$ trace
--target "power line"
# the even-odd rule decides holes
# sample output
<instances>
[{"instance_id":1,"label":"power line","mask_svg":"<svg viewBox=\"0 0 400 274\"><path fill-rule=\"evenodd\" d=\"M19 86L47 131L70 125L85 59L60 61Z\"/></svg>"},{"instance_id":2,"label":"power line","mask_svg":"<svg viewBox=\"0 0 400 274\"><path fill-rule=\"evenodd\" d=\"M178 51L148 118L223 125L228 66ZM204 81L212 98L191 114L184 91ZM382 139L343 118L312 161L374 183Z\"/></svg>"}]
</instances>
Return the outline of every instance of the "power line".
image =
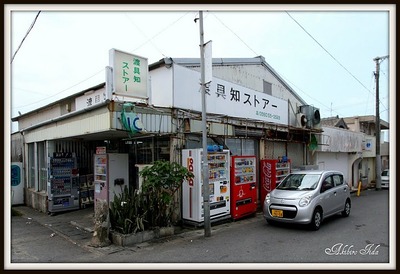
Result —
<instances>
[{"instance_id":1,"label":"power line","mask_svg":"<svg viewBox=\"0 0 400 274\"><path fill-rule=\"evenodd\" d=\"M304 28L301 24L290 15L288 11L285 11L290 18L305 32L324 50L331 58L335 61L347 72L360 84L370 93L373 95L374 95L371 90L370 90L355 76L343 65L324 47ZM383 103L381 102L380 102L381 104Z\"/></svg>"},{"instance_id":2,"label":"power line","mask_svg":"<svg viewBox=\"0 0 400 274\"><path fill-rule=\"evenodd\" d=\"M21 42L19 46L15 52L11 59L11 63L10 61L11 65L17 53L21 47L24 41L28 35L29 33L33 28L38 17L41 12L42 11L39 11L36 16L34 20L28 30Z\"/></svg>"},{"instance_id":3,"label":"power line","mask_svg":"<svg viewBox=\"0 0 400 274\"><path fill-rule=\"evenodd\" d=\"M154 47L164 56L165 56L152 41L153 39L165 31L180 20L190 12L187 12L176 20L164 28L156 34L136 48L134 51L141 47L149 42L151 42ZM97 72L91 76L70 87L59 92L46 98L46 99L54 97L78 85L92 78L104 70L105 69L101 69L101 70ZM13 108L24 108L35 104L44 101L42 100L38 100L40 101L33 102L29 104L15 107ZM131 23L136 27L144 34L138 27L135 23L130 20L129 16L125 13ZM33 23L31 27L32 28L34 23ZM35 17L37 18L39 14ZM147 38L146 34L144 36Z\"/></svg>"},{"instance_id":4,"label":"power line","mask_svg":"<svg viewBox=\"0 0 400 274\"><path fill-rule=\"evenodd\" d=\"M143 46L149 42L151 42L152 45L165 57L165 56L153 42L152 40L159 35L164 32L173 25L175 24L188 14L190 12L187 12L184 14L176 20L161 30L153 36L150 38L149 38L141 31L137 25L133 23L129 17L128 17L126 13L125 14L128 18L131 23L145 36L147 40L143 43L134 49L133 51L135 51Z\"/></svg>"},{"instance_id":5,"label":"power line","mask_svg":"<svg viewBox=\"0 0 400 274\"><path fill-rule=\"evenodd\" d=\"M305 32L324 50L331 58L335 61L344 69L358 82L369 92L372 93L360 80L356 77L343 65L326 49L305 29L302 25L289 14L289 12L285 11L292 20Z\"/></svg>"},{"instance_id":6,"label":"power line","mask_svg":"<svg viewBox=\"0 0 400 274\"><path fill-rule=\"evenodd\" d=\"M57 93L47 97L46 99L48 99L56 96L78 85L92 78L101 72L105 70L103 69L101 69L101 70L97 72L91 76L81 81L76 84L65 89ZM16 108L24 108L28 106L30 106L43 101L43 98L42 100L36 101L26 105L19 106L13 107Z\"/></svg>"},{"instance_id":7,"label":"power line","mask_svg":"<svg viewBox=\"0 0 400 274\"><path fill-rule=\"evenodd\" d=\"M213 13L211 13L219 22L235 35L245 46L249 49L257 56L259 56L259 54L258 54L246 43L233 31L226 25Z\"/></svg>"}]
</instances>

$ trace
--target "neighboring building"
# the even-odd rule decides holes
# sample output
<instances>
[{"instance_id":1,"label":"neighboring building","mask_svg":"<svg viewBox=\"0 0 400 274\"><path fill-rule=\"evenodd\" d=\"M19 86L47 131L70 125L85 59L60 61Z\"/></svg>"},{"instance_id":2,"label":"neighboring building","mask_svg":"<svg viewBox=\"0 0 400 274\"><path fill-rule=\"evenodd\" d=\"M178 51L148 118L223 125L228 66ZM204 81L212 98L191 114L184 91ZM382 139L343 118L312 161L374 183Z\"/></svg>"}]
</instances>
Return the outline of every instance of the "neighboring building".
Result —
<instances>
[{"instance_id":1,"label":"neighboring building","mask_svg":"<svg viewBox=\"0 0 400 274\"><path fill-rule=\"evenodd\" d=\"M346 123L343 118L340 118L337 116L333 117L330 117L321 119L321 124L322 126L337 127L335 128L349 129L348 125Z\"/></svg>"},{"instance_id":2,"label":"neighboring building","mask_svg":"<svg viewBox=\"0 0 400 274\"><path fill-rule=\"evenodd\" d=\"M319 140L319 146L316 152L315 160L318 164L320 168L329 168L341 170L345 174L346 178L352 187L357 187L359 181L362 181L364 187L371 185L371 181L375 181L375 163L376 159L375 146L375 120L373 116L341 118L337 117L322 118L321 123L323 132ZM381 145L382 169L388 165L389 154L388 147L388 143ZM389 129L389 125L386 121L381 121L381 129Z\"/></svg>"},{"instance_id":3,"label":"neighboring building","mask_svg":"<svg viewBox=\"0 0 400 274\"><path fill-rule=\"evenodd\" d=\"M23 146L24 148L23 135L18 131L11 134L11 143L13 144L11 148L11 162L23 162Z\"/></svg>"},{"instance_id":4,"label":"neighboring building","mask_svg":"<svg viewBox=\"0 0 400 274\"><path fill-rule=\"evenodd\" d=\"M348 117L344 118L344 119L351 130L357 132L362 132L370 136L376 136L376 116L370 115L365 116L360 116ZM382 165L381 163L382 170L389 168L389 153L390 155L389 146L389 142L382 141L383 139L381 135L381 144L380 149L381 153ZM380 126L381 130L389 130L389 123L380 119ZM374 155L376 147L375 143L375 137L373 143L366 143L366 149L367 151L371 146L374 150ZM371 173L371 178L375 178L375 173ZM382 136L382 131L381 134Z\"/></svg>"}]
</instances>

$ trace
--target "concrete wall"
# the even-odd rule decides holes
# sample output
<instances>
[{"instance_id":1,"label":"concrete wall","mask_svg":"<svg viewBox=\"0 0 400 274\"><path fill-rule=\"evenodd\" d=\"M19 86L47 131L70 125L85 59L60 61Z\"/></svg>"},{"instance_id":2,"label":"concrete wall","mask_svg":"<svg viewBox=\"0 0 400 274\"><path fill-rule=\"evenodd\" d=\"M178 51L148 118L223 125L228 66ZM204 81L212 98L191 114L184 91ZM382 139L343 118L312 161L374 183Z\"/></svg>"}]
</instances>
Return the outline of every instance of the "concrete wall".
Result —
<instances>
[{"instance_id":1,"label":"concrete wall","mask_svg":"<svg viewBox=\"0 0 400 274\"><path fill-rule=\"evenodd\" d=\"M30 189L25 188L25 203L26 205L45 213L47 213L48 206L47 193L43 192L38 192L33 189L28 188Z\"/></svg>"}]
</instances>

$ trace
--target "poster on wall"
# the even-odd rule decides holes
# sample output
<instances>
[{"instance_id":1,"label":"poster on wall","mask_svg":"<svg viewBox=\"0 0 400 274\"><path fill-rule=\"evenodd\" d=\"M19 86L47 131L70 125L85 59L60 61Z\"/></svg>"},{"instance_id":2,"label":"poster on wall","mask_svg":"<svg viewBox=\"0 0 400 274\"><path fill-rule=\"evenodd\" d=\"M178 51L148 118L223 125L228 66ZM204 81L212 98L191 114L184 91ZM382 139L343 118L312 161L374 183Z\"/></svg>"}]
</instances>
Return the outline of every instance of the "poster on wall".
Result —
<instances>
[{"instance_id":1,"label":"poster on wall","mask_svg":"<svg viewBox=\"0 0 400 274\"><path fill-rule=\"evenodd\" d=\"M23 204L24 202L24 197L23 172L23 168L22 163L18 162L12 162L11 165L11 191L12 205L16 205Z\"/></svg>"},{"instance_id":2,"label":"poster on wall","mask_svg":"<svg viewBox=\"0 0 400 274\"><path fill-rule=\"evenodd\" d=\"M143 57L125 52L115 49L111 49L109 52L109 62L112 69L112 83L113 81L112 90L112 94L138 98L147 98L148 96L147 85L148 87L148 59Z\"/></svg>"}]
</instances>

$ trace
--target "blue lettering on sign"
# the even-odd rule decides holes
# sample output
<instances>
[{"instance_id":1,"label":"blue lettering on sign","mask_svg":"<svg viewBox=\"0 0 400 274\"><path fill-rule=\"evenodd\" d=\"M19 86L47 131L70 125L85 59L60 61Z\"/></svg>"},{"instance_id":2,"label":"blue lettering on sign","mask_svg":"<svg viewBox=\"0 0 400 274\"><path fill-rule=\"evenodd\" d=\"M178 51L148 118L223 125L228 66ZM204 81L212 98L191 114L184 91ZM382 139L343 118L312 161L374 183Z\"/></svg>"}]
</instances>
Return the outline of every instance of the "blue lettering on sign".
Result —
<instances>
[{"instance_id":1,"label":"blue lettering on sign","mask_svg":"<svg viewBox=\"0 0 400 274\"><path fill-rule=\"evenodd\" d=\"M11 165L11 186L18 186L20 184L21 180L21 170L19 166L15 165Z\"/></svg>"},{"instance_id":2,"label":"blue lettering on sign","mask_svg":"<svg viewBox=\"0 0 400 274\"><path fill-rule=\"evenodd\" d=\"M133 120L133 121L132 125L135 130L137 131L141 131L143 129L141 128L137 125L137 123L138 119L139 121L139 117L136 116ZM128 125L131 125L130 118L131 117L127 117Z\"/></svg>"}]
</instances>

